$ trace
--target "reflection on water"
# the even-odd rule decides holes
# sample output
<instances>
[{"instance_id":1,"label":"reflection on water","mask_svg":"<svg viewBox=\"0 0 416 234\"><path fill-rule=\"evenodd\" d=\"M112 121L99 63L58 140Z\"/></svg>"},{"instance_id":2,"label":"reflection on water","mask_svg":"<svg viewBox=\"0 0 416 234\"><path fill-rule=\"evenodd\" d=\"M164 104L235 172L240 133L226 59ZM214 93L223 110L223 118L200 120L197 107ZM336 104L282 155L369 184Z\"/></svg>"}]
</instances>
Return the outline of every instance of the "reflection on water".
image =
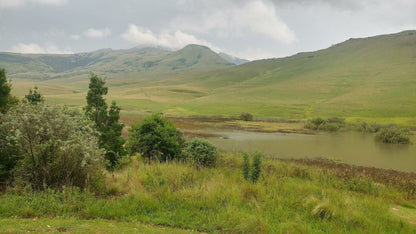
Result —
<instances>
[{"instance_id":1,"label":"reflection on water","mask_svg":"<svg viewBox=\"0 0 416 234\"><path fill-rule=\"evenodd\" d=\"M217 146L220 150L231 151L245 151L252 152L258 150L267 155L280 158L314 158L321 157L328 158L351 164L366 166L372 166L382 168L416 172L416 145L395 145L378 143L373 140L373 135L365 135L355 132L321 135L284 134L282 133L260 133L236 131L232 132L214 132L224 136L228 139L220 138L210 138L210 141Z\"/></svg>"}]
</instances>

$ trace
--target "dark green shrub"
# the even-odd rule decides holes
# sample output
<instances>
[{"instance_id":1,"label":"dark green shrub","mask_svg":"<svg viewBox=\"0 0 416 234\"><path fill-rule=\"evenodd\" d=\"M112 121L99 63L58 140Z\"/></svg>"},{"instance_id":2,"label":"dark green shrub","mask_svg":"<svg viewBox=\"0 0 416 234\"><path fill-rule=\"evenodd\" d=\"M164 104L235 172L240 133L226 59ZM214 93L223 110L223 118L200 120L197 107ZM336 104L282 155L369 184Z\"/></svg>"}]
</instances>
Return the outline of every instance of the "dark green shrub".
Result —
<instances>
[{"instance_id":1,"label":"dark green shrub","mask_svg":"<svg viewBox=\"0 0 416 234\"><path fill-rule=\"evenodd\" d=\"M247 180L249 179L250 165L249 158L249 154L245 152L244 151L243 158L243 177L246 181Z\"/></svg>"},{"instance_id":2,"label":"dark green shrub","mask_svg":"<svg viewBox=\"0 0 416 234\"><path fill-rule=\"evenodd\" d=\"M396 126L391 126L383 128L375 135L375 140L379 142L387 143L400 144L410 144L409 132L407 129L403 129Z\"/></svg>"},{"instance_id":3,"label":"dark green shrub","mask_svg":"<svg viewBox=\"0 0 416 234\"><path fill-rule=\"evenodd\" d=\"M28 185L37 190L41 190L47 188L60 188L64 186L74 186L81 187L98 186L102 179L103 159L103 152L99 149L98 144L97 133L94 129L92 122L86 119L84 115L75 110L39 103L35 106L27 103L23 103L12 109L5 115L1 116L1 123L0 127L1 137L1 144L7 153L1 152L2 162L12 159L17 159L10 164L6 164L6 169L11 170L10 166L14 166L13 174L16 183L24 186ZM5 147L3 143L7 143Z\"/></svg>"},{"instance_id":4,"label":"dark green shrub","mask_svg":"<svg viewBox=\"0 0 416 234\"><path fill-rule=\"evenodd\" d=\"M127 148L130 154L140 153L147 158L165 161L174 159L180 155L181 145L184 142L180 130L175 127L172 122L168 121L159 114L153 114L152 116L145 118L138 124L133 124L129 132L127 144Z\"/></svg>"},{"instance_id":5,"label":"dark green shrub","mask_svg":"<svg viewBox=\"0 0 416 234\"><path fill-rule=\"evenodd\" d=\"M244 121L252 121L253 119L253 115L249 113L241 113L240 115L240 119Z\"/></svg>"},{"instance_id":6,"label":"dark green shrub","mask_svg":"<svg viewBox=\"0 0 416 234\"><path fill-rule=\"evenodd\" d=\"M11 86L10 81L9 83L6 77L6 73L5 69L0 69L0 112L6 112L6 111L10 96Z\"/></svg>"},{"instance_id":7,"label":"dark green shrub","mask_svg":"<svg viewBox=\"0 0 416 234\"><path fill-rule=\"evenodd\" d=\"M243 155L243 177L244 179L252 182L252 183L256 183L260 175L261 169L261 153L257 151L254 153L253 162L251 166L250 165L249 154L245 153Z\"/></svg>"},{"instance_id":8,"label":"dark green shrub","mask_svg":"<svg viewBox=\"0 0 416 234\"><path fill-rule=\"evenodd\" d=\"M182 150L182 157L187 160L189 160L198 166L210 167L214 167L217 160L217 152L216 147L206 140L199 138L195 138L187 142L186 141Z\"/></svg>"},{"instance_id":9,"label":"dark green shrub","mask_svg":"<svg viewBox=\"0 0 416 234\"><path fill-rule=\"evenodd\" d=\"M250 171L250 175L249 176L252 183L256 183L260 175L261 169L261 153L256 151L254 154L253 163Z\"/></svg>"},{"instance_id":10,"label":"dark green shrub","mask_svg":"<svg viewBox=\"0 0 416 234\"><path fill-rule=\"evenodd\" d=\"M44 97L38 92L38 88L35 84L35 86L33 90L31 89L29 90L29 94L24 96L26 97L25 98L28 103L33 104L35 105L39 103L43 103L44 101Z\"/></svg>"}]
</instances>

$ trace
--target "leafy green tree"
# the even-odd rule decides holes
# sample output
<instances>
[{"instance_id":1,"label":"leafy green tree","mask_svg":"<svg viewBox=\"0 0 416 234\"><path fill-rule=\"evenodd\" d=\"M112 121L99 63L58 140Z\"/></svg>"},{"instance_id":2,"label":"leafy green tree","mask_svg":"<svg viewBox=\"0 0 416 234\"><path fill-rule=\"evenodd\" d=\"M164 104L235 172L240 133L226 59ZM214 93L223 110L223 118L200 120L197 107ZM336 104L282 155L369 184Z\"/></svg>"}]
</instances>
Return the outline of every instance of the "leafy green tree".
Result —
<instances>
[{"instance_id":1,"label":"leafy green tree","mask_svg":"<svg viewBox=\"0 0 416 234\"><path fill-rule=\"evenodd\" d=\"M4 113L7 109L7 105L9 100L10 100L10 96L11 86L10 82L8 82L6 77L6 73L5 69L0 69L0 111Z\"/></svg>"},{"instance_id":2,"label":"leafy green tree","mask_svg":"<svg viewBox=\"0 0 416 234\"><path fill-rule=\"evenodd\" d=\"M125 139L121 136L123 127L124 129L124 124L119 123L120 115L120 106L119 108L114 100L108 111L108 106L104 97L108 92L108 87L105 86L105 82L102 78L91 72L90 77L89 90L87 94L87 105L85 108L86 115L95 122L96 129L100 132L100 137L99 139L100 147L106 150L105 157L108 163L108 168L113 168L117 165L119 160L125 153L124 147Z\"/></svg>"},{"instance_id":3,"label":"leafy green tree","mask_svg":"<svg viewBox=\"0 0 416 234\"><path fill-rule=\"evenodd\" d=\"M131 154L140 153L145 157L162 161L171 160L179 156L183 140L180 130L175 127L172 122L168 121L159 114L153 114L153 115L143 119L140 123L132 125L129 131L129 135L127 143L127 148Z\"/></svg>"},{"instance_id":4,"label":"leafy green tree","mask_svg":"<svg viewBox=\"0 0 416 234\"><path fill-rule=\"evenodd\" d=\"M108 93L108 87L105 86L105 81L100 77L94 73L90 73L90 77L89 90L86 97L87 101L87 105L85 108L86 113L96 124L97 128L101 128L105 123L107 119L107 105L106 101L103 96Z\"/></svg>"},{"instance_id":5,"label":"leafy green tree","mask_svg":"<svg viewBox=\"0 0 416 234\"><path fill-rule=\"evenodd\" d=\"M101 130L101 135L100 139L102 143L102 148L106 149L106 159L111 163L110 167L113 167L118 162L120 155L125 155L125 151L124 146L125 140L122 136L122 130L125 125L119 122L120 116L120 107L117 106L115 101L113 101L110 107L106 123L101 127L100 132Z\"/></svg>"},{"instance_id":6,"label":"leafy green tree","mask_svg":"<svg viewBox=\"0 0 416 234\"><path fill-rule=\"evenodd\" d=\"M63 186L92 187L98 186L103 178L102 171L104 164L103 153L98 144L98 134L92 121L76 110L40 103L35 106L28 103L23 103L9 111L6 115L1 115L0 136L0 147L2 147L1 160L3 167L3 175L10 175L11 170L14 166L13 172L15 183L25 186L29 185L36 190L42 190L48 188L59 188Z\"/></svg>"},{"instance_id":7,"label":"leafy green tree","mask_svg":"<svg viewBox=\"0 0 416 234\"><path fill-rule=\"evenodd\" d=\"M35 86L33 90L31 89L29 90L29 94L24 96L26 97L24 98L29 102L27 103L33 104L35 105L39 103L43 103L44 101L44 97L38 92L38 88L35 84Z\"/></svg>"}]
</instances>

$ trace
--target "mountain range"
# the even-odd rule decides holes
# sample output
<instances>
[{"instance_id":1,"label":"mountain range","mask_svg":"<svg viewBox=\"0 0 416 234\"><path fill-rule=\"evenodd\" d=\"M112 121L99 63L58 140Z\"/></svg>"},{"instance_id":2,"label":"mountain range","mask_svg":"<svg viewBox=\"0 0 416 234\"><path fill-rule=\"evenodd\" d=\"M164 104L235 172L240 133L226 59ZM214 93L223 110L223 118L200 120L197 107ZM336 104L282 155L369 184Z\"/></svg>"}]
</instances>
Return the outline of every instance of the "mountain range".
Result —
<instances>
[{"instance_id":1,"label":"mountain range","mask_svg":"<svg viewBox=\"0 0 416 234\"><path fill-rule=\"evenodd\" d=\"M191 45L174 52L154 48L122 50L101 50L90 53L71 55L28 55L0 53L0 67L6 68L9 77L13 79L13 92L22 97L35 82L48 99L52 102L78 106L84 105L88 84L88 75L90 71L104 75L110 88L109 99L116 99L120 104L125 114L138 114L150 112L162 112L174 115L238 115L242 112L249 112L258 117L265 117L295 119L304 119L319 116L323 117L340 116L353 121L365 120L383 122L395 122L405 125L416 126L416 30L411 30L398 33L364 38L351 39L324 49L312 52L304 52L288 57L253 61L238 66L225 60L218 54L203 46Z\"/></svg>"},{"instance_id":2,"label":"mountain range","mask_svg":"<svg viewBox=\"0 0 416 234\"><path fill-rule=\"evenodd\" d=\"M230 67L248 62L248 60L241 59L222 53L217 54L205 46L193 45L189 45L178 51L172 51L161 48L135 48L124 50L118 50L104 49L92 52L63 55L53 54L29 54L7 53L0 53L0 67L6 67L10 78L15 78L33 80L44 80L62 78L83 75L87 74L92 71L108 76L119 73L139 73L154 76L161 76L193 71L204 71Z\"/></svg>"}]
</instances>

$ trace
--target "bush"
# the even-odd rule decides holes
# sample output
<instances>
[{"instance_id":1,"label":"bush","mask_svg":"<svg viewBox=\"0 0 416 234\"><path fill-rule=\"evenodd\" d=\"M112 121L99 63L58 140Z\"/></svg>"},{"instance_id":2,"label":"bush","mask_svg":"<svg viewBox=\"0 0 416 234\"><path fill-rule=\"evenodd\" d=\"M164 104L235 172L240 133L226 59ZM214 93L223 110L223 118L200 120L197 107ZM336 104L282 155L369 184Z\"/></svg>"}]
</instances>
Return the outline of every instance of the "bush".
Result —
<instances>
[{"instance_id":1,"label":"bush","mask_svg":"<svg viewBox=\"0 0 416 234\"><path fill-rule=\"evenodd\" d=\"M138 124L133 124L129 132L127 144L127 148L130 154L140 153L147 158L165 161L174 159L180 155L181 147L184 141L183 139L183 135L180 130L175 127L172 122L166 120L159 114L153 114L152 116L145 118Z\"/></svg>"},{"instance_id":2,"label":"bush","mask_svg":"<svg viewBox=\"0 0 416 234\"><path fill-rule=\"evenodd\" d=\"M376 133L375 138L375 140L383 143L404 144L410 144L409 133L408 129L403 129L393 125L388 127L383 128Z\"/></svg>"},{"instance_id":3,"label":"bush","mask_svg":"<svg viewBox=\"0 0 416 234\"><path fill-rule=\"evenodd\" d=\"M182 155L184 159L189 160L198 166L210 167L214 167L217 159L217 152L216 147L206 140L198 138L195 138L187 142L186 141L182 150Z\"/></svg>"},{"instance_id":4,"label":"bush","mask_svg":"<svg viewBox=\"0 0 416 234\"><path fill-rule=\"evenodd\" d=\"M249 158L249 154L248 153L244 153L243 156L243 178L247 181L251 181L252 183L256 183L260 175L261 169L261 153L257 151L254 153L253 162L251 166L250 165Z\"/></svg>"},{"instance_id":5,"label":"bush","mask_svg":"<svg viewBox=\"0 0 416 234\"><path fill-rule=\"evenodd\" d=\"M75 186L80 187L97 186L102 179L103 159L103 153L98 146L97 133L93 127L93 123L76 110L39 103L36 107L27 103L23 103L9 111L6 115L2 115L0 129L1 137L2 157L1 162L8 162L2 175L9 174L14 166L13 173L16 183L24 186L28 185L37 190L42 190L48 188L61 188L65 186Z\"/></svg>"},{"instance_id":6,"label":"bush","mask_svg":"<svg viewBox=\"0 0 416 234\"><path fill-rule=\"evenodd\" d=\"M249 154L246 152L244 152L243 157L243 177L246 181L247 180L249 179L250 165L249 158Z\"/></svg>"},{"instance_id":7,"label":"bush","mask_svg":"<svg viewBox=\"0 0 416 234\"><path fill-rule=\"evenodd\" d=\"M241 113L240 118L241 120L246 121L252 121L253 119L253 115L249 113Z\"/></svg>"},{"instance_id":8,"label":"bush","mask_svg":"<svg viewBox=\"0 0 416 234\"><path fill-rule=\"evenodd\" d=\"M261 153L259 152L255 152L254 154L253 163L250 171L250 175L249 176L252 183L256 183L260 175L261 169Z\"/></svg>"},{"instance_id":9,"label":"bush","mask_svg":"<svg viewBox=\"0 0 416 234\"><path fill-rule=\"evenodd\" d=\"M321 118L317 117L319 118L314 118L310 120L309 120L305 123L304 128L308 129L324 131L333 132L337 131L341 128L345 126L345 119L338 117L332 117L328 118L325 120Z\"/></svg>"}]
</instances>

